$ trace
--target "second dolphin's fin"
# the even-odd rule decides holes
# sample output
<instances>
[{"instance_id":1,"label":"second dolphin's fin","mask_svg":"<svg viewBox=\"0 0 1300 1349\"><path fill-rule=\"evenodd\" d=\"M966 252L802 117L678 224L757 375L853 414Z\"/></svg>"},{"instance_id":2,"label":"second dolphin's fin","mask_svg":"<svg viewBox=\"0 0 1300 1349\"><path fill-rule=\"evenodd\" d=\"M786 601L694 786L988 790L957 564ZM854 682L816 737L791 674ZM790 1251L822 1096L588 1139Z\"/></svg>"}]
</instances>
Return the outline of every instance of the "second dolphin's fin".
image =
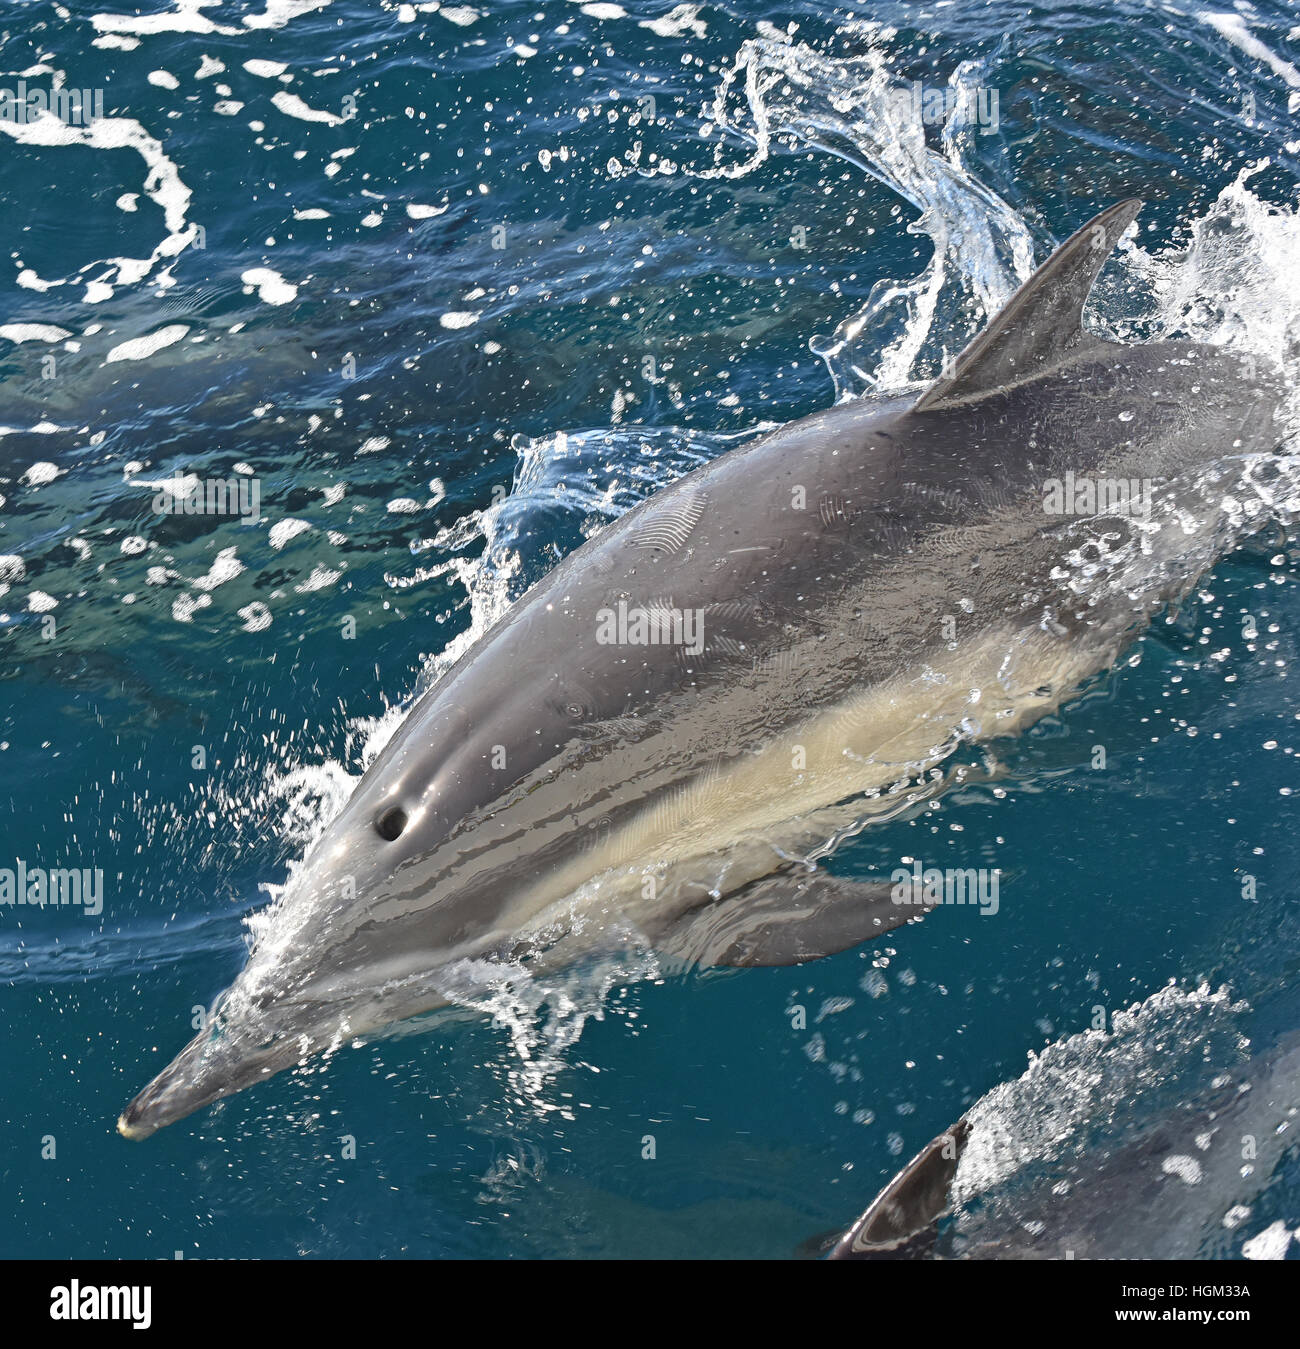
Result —
<instances>
[{"instance_id":1,"label":"second dolphin's fin","mask_svg":"<svg viewBox=\"0 0 1300 1349\"><path fill-rule=\"evenodd\" d=\"M906 1258L926 1254L933 1243L937 1223L949 1206L951 1187L970 1132L969 1122L964 1118L945 1133L933 1140L888 1184L832 1250L828 1259Z\"/></svg>"},{"instance_id":2,"label":"second dolphin's fin","mask_svg":"<svg viewBox=\"0 0 1300 1349\"><path fill-rule=\"evenodd\" d=\"M1104 263L1141 208L1142 202L1131 198L1108 208L1078 230L1024 283L978 337L957 358L951 374L940 378L920 399L913 410L923 412L973 400L1023 381L1056 365L1087 339L1082 326L1082 310Z\"/></svg>"},{"instance_id":3,"label":"second dolphin's fin","mask_svg":"<svg viewBox=\"0 0 1300 1349\"><path fill-rule=\"evenodd\" d=\"M723 899L688 913L656 943L662 953L692 966L793 966L834 954L877 937L927 912L932 905L894 902L892 883L845 880L818 869L786 870L753 883Z\"/></svg>"}]
</instances>

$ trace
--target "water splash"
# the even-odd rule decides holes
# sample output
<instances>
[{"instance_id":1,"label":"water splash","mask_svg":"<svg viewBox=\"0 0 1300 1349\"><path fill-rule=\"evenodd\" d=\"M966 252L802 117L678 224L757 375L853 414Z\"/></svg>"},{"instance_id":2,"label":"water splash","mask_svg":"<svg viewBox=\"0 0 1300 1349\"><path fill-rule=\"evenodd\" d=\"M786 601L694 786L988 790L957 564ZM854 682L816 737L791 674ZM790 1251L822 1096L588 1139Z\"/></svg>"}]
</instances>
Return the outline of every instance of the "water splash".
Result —
<instances>
[{"instance_id":1,"label":"water splash","mask_svg":"<svg viewBox=\"0 0 1300 1349\"><path fill-rule=\"evenodd\" d=\"M552 1098L555 1079L570 1066L567 1053L579 1040L589 1020L605 1021L614 994L632 984L659 976L659 965L653 953L630 936L626 947L556 973L537 974L518 961L464 960L438 974L438 989L454 1006L478 1012L507 1033L512 1056L501 1066L508 1099L541 1117L555 1113L562 1119L573 1119L568 1097Z\"/></svg>"},{"instance_id":2,"label":"water splash","mask_svg":"<svg viewBox=\"0 0 1300 1349\"><path fill-rule=\"evenodd\" d=\"M830 339L813 339L811 349L827 363L840 402L867 392L897 390L937 374L945 357L956 355L1032 271L1033 241L1022 219L964 164L973 129L968 110L985 63L963 61L950 76L951 108L941 130L942 149L931 148L912 88L894 73L886 46L890 29L862 29L870 44L861 56L835 59L780 34L746 41L722 79L710 111L715 126L754 144L753 154L741 162L727 162L725 144L715 145L713 166L692 170L701 178L736 178L752 173L767 160L783 137L847 160L887 186L921 214L908 228L931 239L934 254L914 279L879 281L864 307L841 322Z\"/></svg>"},{"instance_id":3,"label":"water splash","mask_svg":"<svg viewBox=\"0 0 1300 1349\"><path fill-rule=\"evenodd\" d=\"M1144 1000L1114 1014L1110 1030L1089 1030L1050 1045L1039 1054L1031 1054L1026 1072L1017 1080L996 1086L966 1113L972 1129L954 1181L953 1200L960 1205L1004 1182L1025 1166L1059 1157L1066 1149L1090 1143L1089 1131L1098 1120L1119 1131L1150 1113L1153 1093L1170 1091L1170 1083L1211 1061L1225 1067L1244 1061L1247 1044L1239 1023L1248 1008L1225 989L1212 990L1205 983L1187 992L1171 983Z\"/></svg>"}]
</instances>

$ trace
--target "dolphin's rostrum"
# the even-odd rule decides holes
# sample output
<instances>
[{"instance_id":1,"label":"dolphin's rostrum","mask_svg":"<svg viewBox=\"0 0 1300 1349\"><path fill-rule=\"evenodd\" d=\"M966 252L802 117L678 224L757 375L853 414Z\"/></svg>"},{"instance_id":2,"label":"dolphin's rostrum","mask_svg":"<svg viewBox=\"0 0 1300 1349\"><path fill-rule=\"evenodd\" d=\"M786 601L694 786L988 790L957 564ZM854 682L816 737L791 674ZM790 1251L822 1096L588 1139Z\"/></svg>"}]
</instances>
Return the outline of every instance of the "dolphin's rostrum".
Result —
<instances>
[{"instance_id":1,"label":"dolphin's rostrum","mask_svg":"<svg viewBox=\"0 0 1300 1349\"><path fill-rule=\"evenodd\" d=\"M764 436L679 479L568 556L486 632L412 710L298 870L210 1025L128 1105L118 1128L135 1139L351 1037L446 1003L448 982L472 962L508 958L547 970L633 934L684 963L791 964L844 950L919 915L891 901L889 884L845 881L804 860L865 813L864 799L922 779L960 743L1013 733L1055 708L1085 679L1108 666L1139 626L1207 566L1223 543L1215 511L1188 494L1197 474L1229 457L1266 452L1277 446L1275 378L1217 348L1186 342L1115 344L1085 333L1081 314L1094 279L1140 205L1128 200L1099 215L1058 250L927 393L879 396L839 405ZM1156 519L1113 513L1099 525L1045 512L1045 484L1066 477L1155 483ZM1160 506L1181 511L1179 528L1159 528Z\"/></svg>"}]
</instances>

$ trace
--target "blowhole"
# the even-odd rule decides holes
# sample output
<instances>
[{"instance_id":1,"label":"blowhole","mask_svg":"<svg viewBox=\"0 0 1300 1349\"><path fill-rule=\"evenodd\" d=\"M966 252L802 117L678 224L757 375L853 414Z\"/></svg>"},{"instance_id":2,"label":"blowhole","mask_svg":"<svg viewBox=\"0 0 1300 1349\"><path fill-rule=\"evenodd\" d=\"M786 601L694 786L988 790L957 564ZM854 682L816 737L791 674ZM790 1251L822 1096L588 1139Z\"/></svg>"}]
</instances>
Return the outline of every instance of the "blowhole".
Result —
<instances>
[{"instance_id":1,"label":"blowhole","mask_svg":"<svg viewBox=\"0 0 1300 1349\"><path fill-rule=\"evenodd\" d=\"M402 834L408 821L407 813L398 805L389 809L378 818L375 823L375 828L380 837L388 841L394 841Z\"/></svg>"}]
</instances>

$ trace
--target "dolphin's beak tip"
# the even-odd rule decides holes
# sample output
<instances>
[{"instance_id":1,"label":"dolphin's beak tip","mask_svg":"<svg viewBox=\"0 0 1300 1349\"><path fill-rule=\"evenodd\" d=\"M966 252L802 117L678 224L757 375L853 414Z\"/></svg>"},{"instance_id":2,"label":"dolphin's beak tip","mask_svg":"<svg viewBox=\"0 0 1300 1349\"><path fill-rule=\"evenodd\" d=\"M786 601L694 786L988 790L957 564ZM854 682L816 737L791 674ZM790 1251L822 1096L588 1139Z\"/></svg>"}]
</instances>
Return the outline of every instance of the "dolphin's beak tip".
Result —
<instances>
[{"instance_id":1,"label":"dolphin's beak tip","mask_svg":"<svg viewBox=\"0 0 1300 1349\"><path fill-rule=\"evenodd\" d=\"M135 1141L143 1140L156 1132L156 1126L145 1123L138 1118L133 1118L131 1110L129 1106L118 1118L116 1127L119 1134L124 1138Z\"/></svg>"}]
</instances>

